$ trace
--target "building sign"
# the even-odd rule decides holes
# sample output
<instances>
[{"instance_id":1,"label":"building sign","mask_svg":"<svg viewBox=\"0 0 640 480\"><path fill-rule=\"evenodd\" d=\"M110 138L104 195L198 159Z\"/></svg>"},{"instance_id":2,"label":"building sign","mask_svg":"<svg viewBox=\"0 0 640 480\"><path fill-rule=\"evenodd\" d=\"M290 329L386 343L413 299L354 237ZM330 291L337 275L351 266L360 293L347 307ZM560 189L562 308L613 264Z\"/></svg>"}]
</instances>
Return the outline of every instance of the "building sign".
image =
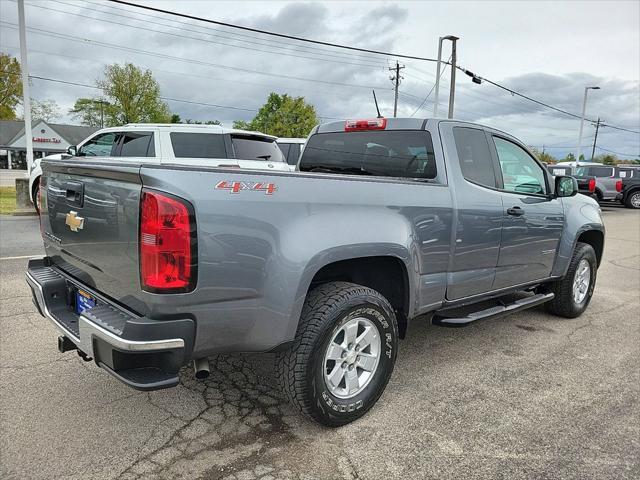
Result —
<instances>
[{"instance_id":1,"label":"building sign","mask_svg":"<svg viewBox=\"0 0 640 480\"><path fill-rule=\"evenodd\" d=\"M34 137L32 139L33 142L48 143L53 143L57 144L61 143L61 139L53 137L54 138Z\"/></svg>"}]
</instances>

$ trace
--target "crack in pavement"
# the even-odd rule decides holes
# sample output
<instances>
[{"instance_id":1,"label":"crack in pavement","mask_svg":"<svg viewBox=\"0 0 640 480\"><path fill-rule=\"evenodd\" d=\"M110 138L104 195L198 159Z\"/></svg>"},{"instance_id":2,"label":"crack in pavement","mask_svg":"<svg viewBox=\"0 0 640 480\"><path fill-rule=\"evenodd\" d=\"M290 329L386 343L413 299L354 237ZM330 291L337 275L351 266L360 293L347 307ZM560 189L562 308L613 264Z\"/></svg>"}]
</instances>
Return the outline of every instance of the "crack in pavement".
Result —
<instances>
[{"instance_id":1,"label":"crack in pavement","mask_svg":"<svg viewBox=\"0 0 640 480\"><path fill-rule=\"evenodd\" d=\"M211 376L203 381L194 380L191 370L186 368L181 373L183 388L204 402L204 408L182 417L158 400L171 396L155 391L157 399L147 393L147 402L168 414L154 429L146 441L138 458L118 475L125 480L150 476L156 478L203 478L233 480L243 478L292 478L293 473L287 467L286 463L278 462L276 452L295 438L287 421L289 417L295 417L294 423L299 421L297 414L280 395L270 382L262 382L252 370L248 362L240 355L220 355L211 359ZM145 448L152 440L163 423L170 419L181 422L161 444L146 453Z\"/></svg>"}]
</instances>

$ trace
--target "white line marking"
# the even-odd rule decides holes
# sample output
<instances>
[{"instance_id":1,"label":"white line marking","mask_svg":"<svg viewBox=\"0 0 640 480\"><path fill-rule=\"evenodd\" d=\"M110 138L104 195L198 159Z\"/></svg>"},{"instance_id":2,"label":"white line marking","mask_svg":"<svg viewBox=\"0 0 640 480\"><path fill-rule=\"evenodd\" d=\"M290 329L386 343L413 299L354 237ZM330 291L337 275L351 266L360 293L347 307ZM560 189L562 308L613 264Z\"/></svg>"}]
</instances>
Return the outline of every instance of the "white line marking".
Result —
<instances>
[{"instance_id":1,"label":"white line marking","mask_svg":"<svg viewBox=\"0 0 640 480\"><path fill-rule=\"evenodd\" d=\"M25 255L27 256L22 256L4 257L0 257L0 260L13 260L22 259L39 258L43 256L41 255Z\"/></svg>"}]
</instances>

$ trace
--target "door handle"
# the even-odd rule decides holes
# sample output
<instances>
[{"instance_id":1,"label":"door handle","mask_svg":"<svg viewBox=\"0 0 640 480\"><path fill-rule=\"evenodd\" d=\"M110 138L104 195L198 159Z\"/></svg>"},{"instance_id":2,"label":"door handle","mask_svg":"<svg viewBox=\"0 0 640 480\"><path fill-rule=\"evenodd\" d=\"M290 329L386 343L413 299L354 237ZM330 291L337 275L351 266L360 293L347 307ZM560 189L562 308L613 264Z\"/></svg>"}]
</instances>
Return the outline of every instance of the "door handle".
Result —
<instances>
[{"instance_id":1,"label":"door handle","mask_svg":"<svg viewBox=\"0 0 640 480\"><path fill-rule=\"evenodd\" d=\"M517 216L522 216L525 212L521 207L515 206L511 208L509 208L507 209L507 213L508 215Z\"/></svg>"},{"instance_id":2,"label":"door handle","mask_svg":"<svg viewBox=\"0 0 640 480\"><path fill-rule=\"evenodd\" d=\"M65 191L65 195L67 203L72 206L83 207L84 185L79 182L67 182Z\"/></svg>"}]
</instances>

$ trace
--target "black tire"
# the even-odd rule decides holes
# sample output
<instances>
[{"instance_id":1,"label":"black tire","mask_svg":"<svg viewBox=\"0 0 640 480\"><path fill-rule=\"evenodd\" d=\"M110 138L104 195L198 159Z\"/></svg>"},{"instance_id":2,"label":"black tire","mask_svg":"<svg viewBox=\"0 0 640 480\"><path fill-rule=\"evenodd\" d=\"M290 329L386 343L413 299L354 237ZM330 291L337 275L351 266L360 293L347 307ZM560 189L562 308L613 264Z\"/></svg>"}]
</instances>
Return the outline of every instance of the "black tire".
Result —
<instances>
[{"instance_id":1,"label":"black tire","mask_svg":"<svg viewBox=\"0 0 640 480\"><path fill-rule=\"evenodd\" d=\"M369 288L346 282L331 282L315 288L308 294L302 312L294 344L289 349L278 356L277 375L281 387L293 405L310 418L325 426L336 427L350 423L365 414L376 402L383 392L393 371L398 347L398 329L395 314L389 302L379 293ZM329 344L342 325L356 317L366 319L375 325L380 336L380 353L378 363L373 375L362 391L351 398L345 399L336 397L327 386L324 377L324 357Z\"/></svg>"},{"instance_id":2,"label":"black tire","mask_svg":"<svg viewBox=\"0 0 640 480\"><path fill-rule=\"evenodd\" d=\"M550 291L555 294L554 299L546 304L547 311L553 314L567 318L575 318L581 315L587 308L591 300L595 286L597 274L597 260L595 252L591 245L585 243L577 242L567 273L562 279L552 283ZM576 271L582 259L586 259L590 267L590 281L585 298L579 303L576 302L573 294L574 282Z\"/></svg>"},{"instance_id":3,"label":"black tire","mask_svg":"<svg viewBox=\"0 0 640 480\"><path fill-rule=\"evenodd\" d=\"M625 206L628 208L636 209L640 209L640 190L636 190L627 195L627 197L625 201Z\"/></svg>"},{"instance_id":4,"label":"black tire","mask_svg":"<svg viewBox=\"0 0 640 480\"><path fill-rule=\"evenodd\" d=\"M39 179L34 182L32 195L34 207L38 216L40 213L38 198L39 196L40 183Z\"/></svg>"}]
</instances>

